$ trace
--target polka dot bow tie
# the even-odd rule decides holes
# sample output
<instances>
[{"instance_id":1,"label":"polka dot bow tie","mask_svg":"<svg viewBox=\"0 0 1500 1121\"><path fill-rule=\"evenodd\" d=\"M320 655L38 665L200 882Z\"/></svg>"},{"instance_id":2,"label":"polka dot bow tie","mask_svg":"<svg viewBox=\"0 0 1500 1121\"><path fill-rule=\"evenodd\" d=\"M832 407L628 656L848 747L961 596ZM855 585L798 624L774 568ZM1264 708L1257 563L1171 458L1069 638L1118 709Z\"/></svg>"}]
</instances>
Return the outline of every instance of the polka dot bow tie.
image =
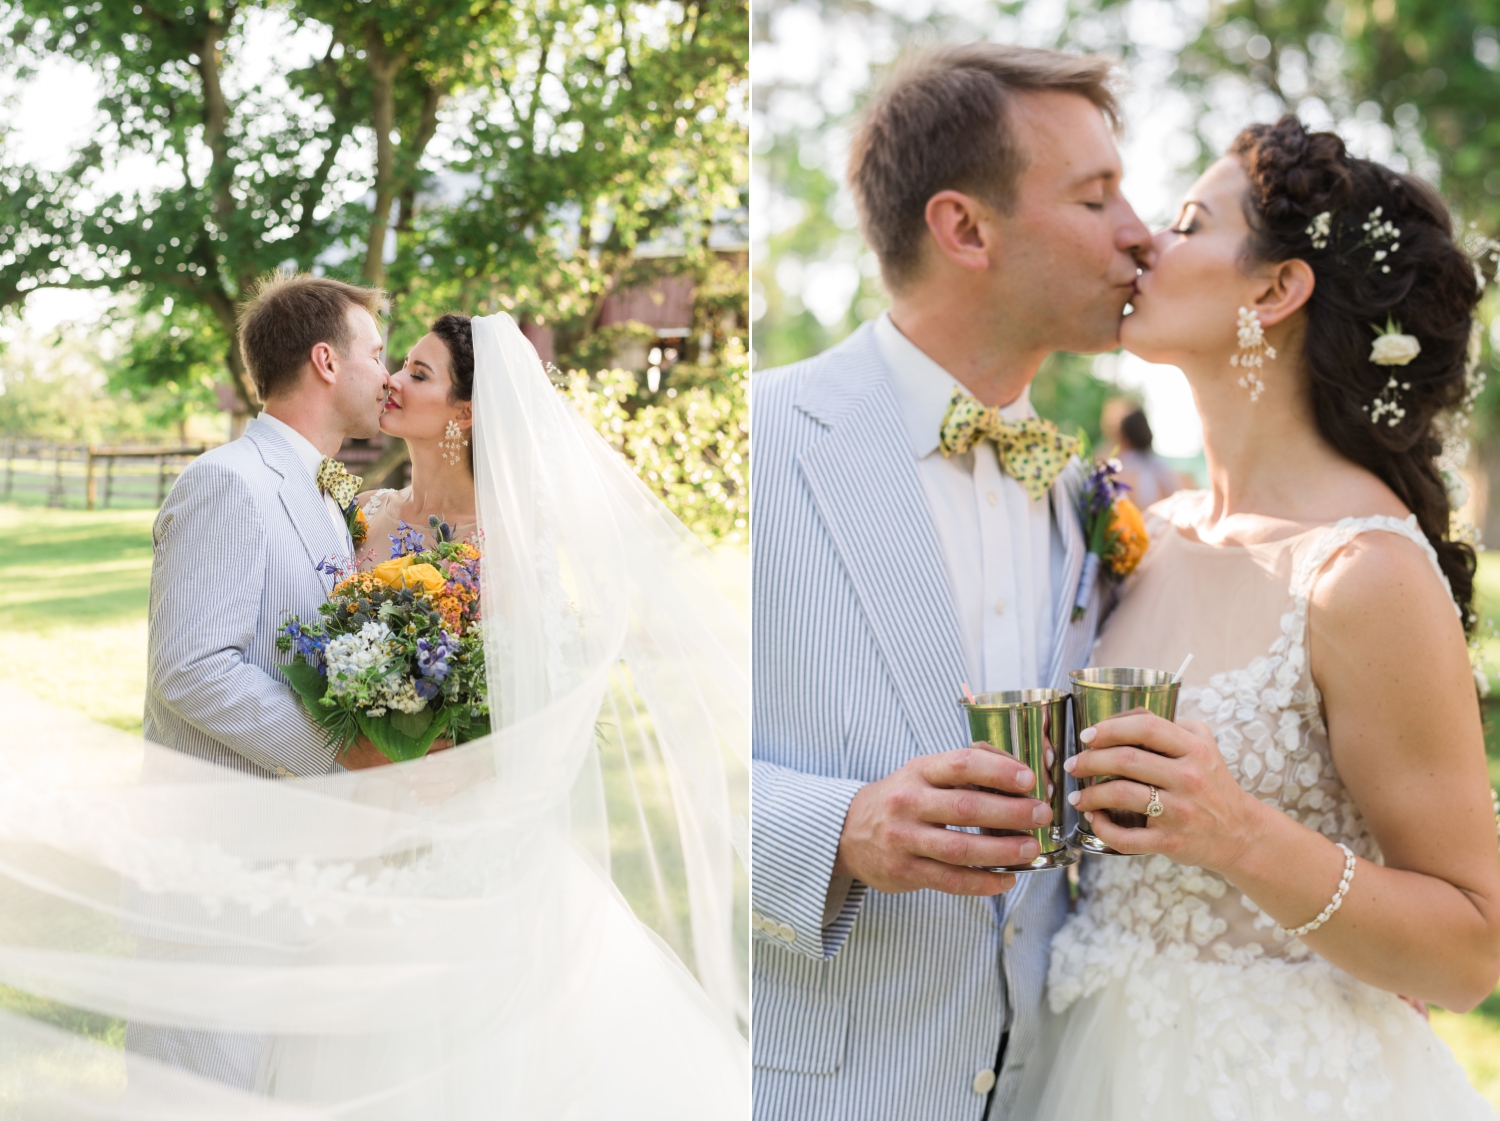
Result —
<instances>
[{"instance_id":1,"label":"polka dot bow tie","mask_svg":"<svg viewBox=\"0 0 1500 1121\"><path fill-rule=\"evenodd\" d=\"M987 439L995 443L1001 470L1021 483L1033 500L1041 499L1070 460L1081 448L1076 437L1060 435L1052 422L1037 417L1008 421L1002 418L998 407L987 408L961 389L956 388L941 426L939 448L945 456L967 453L975 444Z\"/></svg>"},{"instance_id":2,"label":"polka dot bow tie","mask_svg":"<svg viewBox=\"0 0 1500 1121\"><path fill-rule=\"evenodd\" d=\"M322 461L316 476L318 490L331 496L340 508L346 510L352 503L362 484L362 478L350 474L342 463L326 456Z\"/></svg>"}]
</instances>

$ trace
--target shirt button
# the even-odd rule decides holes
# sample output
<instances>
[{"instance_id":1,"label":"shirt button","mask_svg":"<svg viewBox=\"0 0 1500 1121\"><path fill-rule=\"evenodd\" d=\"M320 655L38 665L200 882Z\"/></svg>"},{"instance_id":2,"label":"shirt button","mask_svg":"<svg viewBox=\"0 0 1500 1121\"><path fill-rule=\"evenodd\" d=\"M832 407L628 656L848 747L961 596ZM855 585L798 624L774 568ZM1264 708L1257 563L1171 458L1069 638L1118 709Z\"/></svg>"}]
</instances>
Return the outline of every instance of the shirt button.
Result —
<instances>
[{"instance_id":1,"label":"shirt button","mask_svg":"<svg viewBox=\"0 0 1500 1121\"><path fill-rule=\"evenodd\" d=\"M998 502L998 495L992 491L987 493L987 500L990 506L995 506Z\"/></svg>"},{"instance_id":2,"label":"shirt button","mask_svg":"<svg viewBox=\"0 0 1500 1121\"><path fill-rule=\"evenodd\" d=\"M1008 947L1013 943L1016 933L1016 929L1013 921L1007 923L1003 931L1003 938L1004 944Z\"/></svg>"},{"instance_id":3,"label":"shirt button","mask_svg":"<svg viewBox=\"0 0 1500 1121\"><path fill-rule=\"evenodd\" d=\"M995 1072L991 1069L986 1068L975 1075L972 1082L972 1088L975 1093L981 1095L988 1094L995 1084L996 1080Z\"/></svg>"},{"instance_id":4,"label":"shirt button","mask_svg":"<svg viewBox=\"0 0 1500 1121\"><path fill-rule=\"evenodd\" d=\"M1003 615L1006 610L1006 600L1002 598L996 601L995 608L996 613Z\"/></svg>"}]
</instances>

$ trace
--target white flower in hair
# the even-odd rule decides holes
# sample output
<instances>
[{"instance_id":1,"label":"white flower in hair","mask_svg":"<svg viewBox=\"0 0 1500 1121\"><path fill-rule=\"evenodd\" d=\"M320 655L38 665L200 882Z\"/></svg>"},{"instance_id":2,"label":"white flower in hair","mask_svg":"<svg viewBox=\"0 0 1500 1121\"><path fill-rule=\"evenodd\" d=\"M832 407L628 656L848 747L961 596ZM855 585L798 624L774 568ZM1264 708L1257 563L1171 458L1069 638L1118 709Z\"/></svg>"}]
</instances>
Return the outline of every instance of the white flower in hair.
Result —
<instances>
[{"instance_id":1,"label":"white flower in hair","mask_svg":"<svg viewBox=\"0 0 1500 1121\"><path fill-rule=\"evenodd\" d=\"M1327 247L1331 230L1331 212L1325 211L1315 216L1304 232L1309 237L1314 248L1323 249Z\"/></svg>"},{"instance_id":2,"label":"white flower in hair","mask_svg":"<svg viewBox=\"0 0 1500 1121\"><path fill-rule=\"evenodd\" d=\"M1377 333L1369 358L1372 363L1384 366L1406 366L1421 353L1420 342L1413 336L1402 333L1400 325L1389 319L1384 330L1375 327Z\"/></svg>"}]
</instances>

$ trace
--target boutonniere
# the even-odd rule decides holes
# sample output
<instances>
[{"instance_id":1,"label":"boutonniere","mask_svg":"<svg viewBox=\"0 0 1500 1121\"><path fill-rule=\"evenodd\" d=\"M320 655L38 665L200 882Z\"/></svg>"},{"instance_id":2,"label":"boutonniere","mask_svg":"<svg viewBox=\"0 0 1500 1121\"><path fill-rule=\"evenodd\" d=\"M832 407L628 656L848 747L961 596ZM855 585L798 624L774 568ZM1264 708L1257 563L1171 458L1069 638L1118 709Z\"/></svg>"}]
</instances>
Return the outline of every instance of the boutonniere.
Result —
<instances>
[{"instance_id":1,"label":"boutonniere","mask_svg":"<svg viewBox=\"0 0 1500 1121\"><path fill-rule=\"evenodd\" d=\"M1118 479L1122 464L1111 458L1096 468L1089 476L1079 495L1079 511L1088 548L1074 601L1072 618L1075 622L1084 616L1091 591L1101 572L1109 579L1122 580L1134 570L1144 555L1149 541L1141 512L1124 493L1131 488Z\"/></svg>"},{"instance_id":2,"label":"boutonniere","mask_svg":"<svg viewBox=\"0 0 1500 1121\"><path fill-rule=\"evenodd\" d=\"M368 536L368 524L363 509L356 503L351 503L344 513L345 519L353 544L356 549L364 544Z\"/></svg>"}]
</instances>

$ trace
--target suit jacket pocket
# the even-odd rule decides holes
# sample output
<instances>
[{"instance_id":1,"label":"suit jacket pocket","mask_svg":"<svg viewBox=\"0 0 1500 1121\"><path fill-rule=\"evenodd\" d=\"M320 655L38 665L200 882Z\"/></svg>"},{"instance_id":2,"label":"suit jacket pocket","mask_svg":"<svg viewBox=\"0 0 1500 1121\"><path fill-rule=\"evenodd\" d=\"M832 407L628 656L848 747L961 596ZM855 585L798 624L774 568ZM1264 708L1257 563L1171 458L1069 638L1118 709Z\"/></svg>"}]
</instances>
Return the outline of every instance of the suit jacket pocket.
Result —
<instances>
[{"instance_id":1,"label":"suit jacket pocket","mask_svg":"<svg viewBox=\"0 0 1500 1121\"><path fill-rule=\"evenodd\" d=\"M835 997L757 973L753 981L753 1017L752 1050L754 1066L805 1074L834 1074L843 1064L848 1030L849 1013L845 1005Z\"/></svg>"}]
</instances>

